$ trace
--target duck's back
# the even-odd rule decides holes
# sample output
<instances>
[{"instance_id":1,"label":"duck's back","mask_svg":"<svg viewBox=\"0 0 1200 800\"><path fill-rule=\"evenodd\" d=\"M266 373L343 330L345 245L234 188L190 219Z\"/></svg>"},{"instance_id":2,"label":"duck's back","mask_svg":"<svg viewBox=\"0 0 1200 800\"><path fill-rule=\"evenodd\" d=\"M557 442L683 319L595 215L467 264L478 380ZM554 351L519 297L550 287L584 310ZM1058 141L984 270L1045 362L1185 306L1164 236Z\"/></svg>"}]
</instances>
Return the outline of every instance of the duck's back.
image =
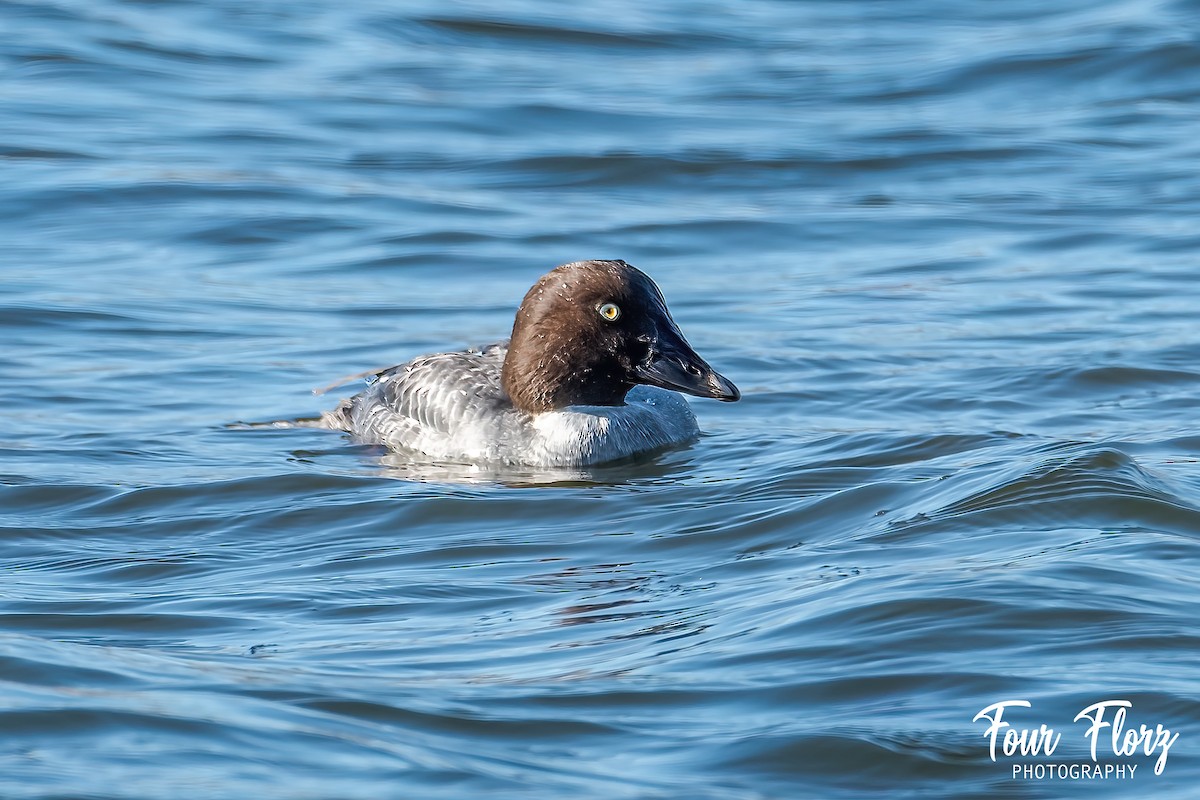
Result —
<instances>
[{"instance_id":1,"label":"duck's back","mask_svg":"<svg viewBox=\"0 0 1200 800\"><path fill-rule=\"evenodd\" d=\"M507 344L503 342L480 349L428 355L378 373L369 387L325 414L323 421L329 427L349 432L360 441L437 455L449 449L452 440L462 439L464 433L483 427L492 428L501 420L516 414L502 389L500 377Z\"/></svg>"}]
</instances>

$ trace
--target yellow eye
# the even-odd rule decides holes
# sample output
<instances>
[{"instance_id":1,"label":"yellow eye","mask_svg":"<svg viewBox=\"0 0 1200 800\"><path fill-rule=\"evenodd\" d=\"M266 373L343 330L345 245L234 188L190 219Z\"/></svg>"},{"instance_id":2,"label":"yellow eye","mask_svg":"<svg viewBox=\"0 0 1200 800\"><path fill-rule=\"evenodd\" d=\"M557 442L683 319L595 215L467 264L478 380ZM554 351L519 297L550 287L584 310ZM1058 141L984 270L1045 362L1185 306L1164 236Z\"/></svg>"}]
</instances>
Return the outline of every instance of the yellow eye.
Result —
<instances>
[{"instance_id":1,"label":"yellow eye","mask_svg":"<svg viewBox=\"0 0 1200 800\"><path fill-rule=\"evenodd\" d=\"M611 322L617 320L621 315L621 311L619 307L612 303L606 303L598 307L599 314L606 320Z\"/></svg>"}]
</instances>

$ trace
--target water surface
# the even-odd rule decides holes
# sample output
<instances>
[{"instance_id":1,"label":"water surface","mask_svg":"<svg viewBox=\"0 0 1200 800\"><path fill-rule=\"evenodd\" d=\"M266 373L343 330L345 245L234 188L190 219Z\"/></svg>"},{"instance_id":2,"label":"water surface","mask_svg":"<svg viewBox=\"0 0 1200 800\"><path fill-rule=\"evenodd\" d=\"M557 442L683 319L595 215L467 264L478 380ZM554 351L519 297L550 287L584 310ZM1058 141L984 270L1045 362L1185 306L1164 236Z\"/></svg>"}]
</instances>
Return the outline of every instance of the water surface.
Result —
<instances>
[{"instance_id":1,"label":"water surface","mask_svg":"<svg viewBox=\"0 0 1200 800\"><path fill-rule=\"evenodd\" d=\"M203 3L59 0L0 4L0 169L0 793L7 797L669 798L1191 796L1199 779L1200 482L1198 277L1200 43L1196 3L1132 1L980 4L847 2L619 3L577 8L547 3ZM417 465L321 430L231 429L230 423L311 416L337 400L308 393L342 374L505 337L523 292L547 268L580 258L625 258L654 276L695 348L744 391L740 404L694 403L705 435L693 445L637 461L572 472ZM1013 763L1091 763L1078 711L1106 698L1130 700L1129 721L1180 733L1161 776L1148 755L1100 760L1138 766L1133 780L1013 780ZM1064 735L1054 758L990 758L977 711L1006 698L1034 704L1007 713L1018 728L1049 724Z\"/></svg>"}]
</instances>

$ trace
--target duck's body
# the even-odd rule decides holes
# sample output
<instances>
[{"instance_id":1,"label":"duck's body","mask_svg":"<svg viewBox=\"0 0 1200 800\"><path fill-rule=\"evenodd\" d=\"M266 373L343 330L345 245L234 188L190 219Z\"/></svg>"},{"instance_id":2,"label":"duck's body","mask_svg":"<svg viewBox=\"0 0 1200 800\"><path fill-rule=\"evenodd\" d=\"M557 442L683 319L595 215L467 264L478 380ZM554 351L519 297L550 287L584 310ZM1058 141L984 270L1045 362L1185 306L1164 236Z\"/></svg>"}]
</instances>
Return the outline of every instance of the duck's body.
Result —
<instances>
[{"instance_id":1,"label":"duck's body","mask_svg":"<svg viewBox=\"0 0 1200 800\"><path fill-rule=\"evenodd\" d=\"M559 466L596 464L689 441L700 432L686 400L668 387L725 400L736 400L738 390L695 355L675 326L656 287L644 274L621 261L590 261L565 265L544 276L528 293L517 315L512 340L481 349L424 356L376 374L372 385L321 417L324 426L349 432L357 441L379 444L439 461Z\"/></svg>"},{"instance_id":2,"label":"duck's body","mask_svg":"<svg viewBox=\"0 0 1200 800\"><path fill-rule=\"evenodd\" d=\"M352 432L356 439L455 463L503 463L542 466L568 466L596 464L687 442L699 433L697 422L686 401L677 393L644 385L632 389L621 406L574 406L533 414L516 409L501 388L500 377L508 342L504 342L478 350L430 355L384 371L371 386L324 416L327 426Z\"/></svg>"}]
</instances>

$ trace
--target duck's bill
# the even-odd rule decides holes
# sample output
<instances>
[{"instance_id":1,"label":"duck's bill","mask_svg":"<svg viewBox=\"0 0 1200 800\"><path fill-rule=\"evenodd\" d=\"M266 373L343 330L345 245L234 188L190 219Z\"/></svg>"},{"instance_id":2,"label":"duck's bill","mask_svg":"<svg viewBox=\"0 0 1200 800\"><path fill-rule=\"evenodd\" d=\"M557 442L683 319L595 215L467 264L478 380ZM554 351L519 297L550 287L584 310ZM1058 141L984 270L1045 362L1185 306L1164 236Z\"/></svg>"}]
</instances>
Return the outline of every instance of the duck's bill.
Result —
<instances>
[{"instance_id":1,"label":"duck's bill","mask_svg":"<svg viewBox=\"0 0 1200 800\"><path fill-rule=\"evenodd\" d=\"M671 350L657 353L634 371L639 382L702 397L712 398L727 402L737 401L740 397L740 392L734 384L714 370L695 353Z\"/></svg>"}]
</instances>

